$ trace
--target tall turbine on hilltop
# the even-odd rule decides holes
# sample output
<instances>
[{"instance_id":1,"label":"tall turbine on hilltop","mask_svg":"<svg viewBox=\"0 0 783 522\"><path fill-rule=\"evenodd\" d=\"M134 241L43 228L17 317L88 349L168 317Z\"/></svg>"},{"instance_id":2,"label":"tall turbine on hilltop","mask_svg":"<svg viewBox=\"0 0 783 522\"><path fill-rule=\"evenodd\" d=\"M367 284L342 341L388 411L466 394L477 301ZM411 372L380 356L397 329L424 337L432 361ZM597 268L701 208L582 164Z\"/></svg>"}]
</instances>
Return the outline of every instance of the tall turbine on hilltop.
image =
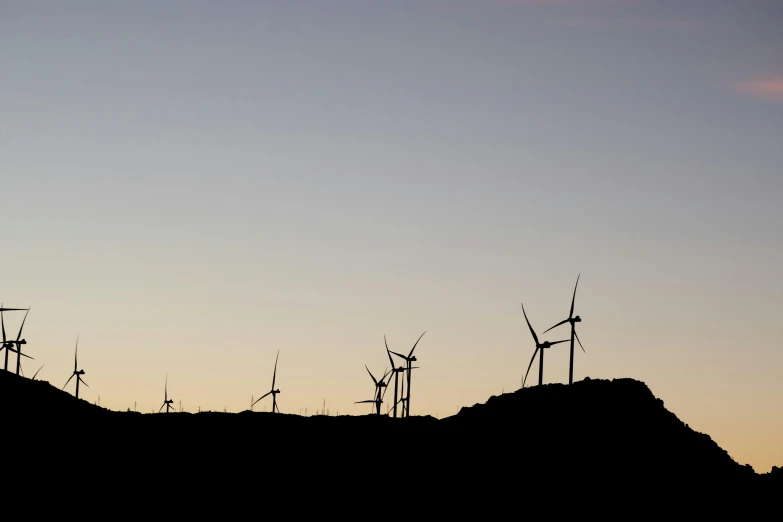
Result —
<instances>
[{"instance_id":1,"label":"tall turbine on hilltop","mask_svg":"<svg viewBox=\"0 0 783 522\"><path fill-rule=\"evenodd\" d=\"M418 343L426 332L426 331L421 334L407 356L392 351L391 353L406 360L407 382L407 394L405 400L405 408L404 406L405 417L410 417L410 396L412 363L417 360L413 353Z\"/></svg>"},{"instance_id":2,"label":"tall turbine on hilltop","mask_svg":"<svg viewBox=\"0 0 783 522\"><path fill-rule=\"evenodd\" d=\"M394 389L394 402L393 409L394 417L397 418L397 405L399 401L398 398L398 386L399 374L405 372L405 367L403 366L395 367L386 339L384 334L384 340L386 347L387 354L389 358L391 365L392 369L391 371L394 376L394 380L395 384ZM404 407L404 401L403 403L403 409Z\"/></svg>"},{"instance_id":3,"label":"tall turbine on hilltop","mask_svg":"<svg viewBox=\"0 0 783 522\"><path fill-rule=\"evenodd\" d=\"M78 345L78 335L77 337L74 364L74 370L71 376L68 380L63 387L63 390L74 376L78 377L77 378L76 385L75 396L78 400L79 390L79 384L80 382L86 386L88 386L87 383L82 380L81 375L85 374L84 370L77 370L78 365L77 361Z\"/></svg>"},{"instance_id":4,"label":"tall turbine on hilltop","mask_svg":"<svg viewBox=\"0 0 783 522\"><path fill-rule=\"evenodd\" d=\"M280 412L276 402L276 395L281 392L279 389L275 389L276 372L276 368L279 355L279 350L278 350L275 364L274 368L272 386L271 391L258 398L251 406L251 410L253 405L258 402L262 399L271 394L273 398L272 413L275 413L275 411Z\"/></svg>"},{"instance_id":5,"label":"tall turbine on hilltop","mask_svg":"<svg viewBox=\"0 0 783 522\"><path fill-rule=\"evenodd\" d=\"M380 381L375 378L365 364L365 367L373 381L375 386L375 395L374 399L370 400L358 401L354 404L365 403L374 403L375 405L377 415L381 415L381 405L383 401L381 393L382 388L386 388L387 384L385 381L386 377L390 375L390 372L385 372L381 380Z\"/></svg>"},{"instance_id":6,"label":"tall turbine on hilltop","mask_svg":"<svg viewBox=\"0 0 783 522\"><path fill-rule=\"evenodd\" d=\"M9 351L17 351L13 349L14 343L6 339L6 335L4 327L3 312L6 311L21 311L27 309L5 308L0 303L0 326L2 326L2 338L3 336L2 346L0 346L0 350L5 348L5 355L4 370L8 370L8 355Z\"/></svg>"},{"instance_id":7,"label":"tall turbine on hilltop","mask_svg":"<svg viewBox=\"0 0 783 522\"><path fill-rule=\"evenodd\" d=\"M160 408L158 413L160 413L164 406L166 407L166 413L168 413L170 409L175 410L176 412L176 410L172 405L174 401L172 400L174 399L168 399L167 392L167 375L166 378L164 388L164 401Z\"/></svg>"},{"instance_id":8,"label":"tall turbine on hilltop","mask_svg":"<svg viewBox=\"0 0 783 522\"><path fill-rule=\"evenodd\" d=\"M575 323L581 322L580 316L573 317L576 291L580 275L579 273L576 283L572 299L571 307L568 318L556 324L543 332L545 333L560 325L567 323L570 323L571 327L570 350L569 380L569 384L572 384L573 380L574 341L575 337L584 353L584 349L581 342L578 337L575 330Z\"/></svg>"},{"instance_id":9,"label":"tall turbine on hilltop","mask_svg":"<svg viewBox=\"0 0 783 522\"><path fill-rule=\"evenodd\" d=\"M522 309L528 326L536 344L536 349L531 360L523 381L523 388L528 373L535 357L536 353L540 352L539 360L540 364L539 369L539 386L543 385L543 374L544 354L544 350L554 345L568 341L564 340L553 342L545 341L544 343L540 343L537 336L530 323L526 315L523 304L522 305Z\"/></svg>"}]
</instances>

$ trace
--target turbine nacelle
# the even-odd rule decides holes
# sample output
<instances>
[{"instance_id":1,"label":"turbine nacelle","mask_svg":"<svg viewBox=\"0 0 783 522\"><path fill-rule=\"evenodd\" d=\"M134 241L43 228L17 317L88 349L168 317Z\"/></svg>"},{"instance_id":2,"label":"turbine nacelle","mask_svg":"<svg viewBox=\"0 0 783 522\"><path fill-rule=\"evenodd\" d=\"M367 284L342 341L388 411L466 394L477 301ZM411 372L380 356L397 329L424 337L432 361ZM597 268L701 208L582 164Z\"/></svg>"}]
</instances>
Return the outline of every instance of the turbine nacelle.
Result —
<instances>
[{"instance_id":1,"label":"turbine nacelle","mask_svg":"<svg viewBox=\"0 0 783 522\"><path fill-rule=\"evenodd\" d=\"M536 345L538 350L539 349L544 349L549 348L554 345L560 343L567 342L567 340L560 340L562 341L557 341L553 342L545 341L544 343L538 344Z\"/></svg>"},{"instance_id":2,"label":"turbine nacelle","mask_svg":"<svg viewBox=\"0 0 783 522\"><path fill-rule=\"evenodd\" d=\"M577 315L577 316L571 319L570 322L574 323L582 321L580 316Z\"/></svg>"}]
</instances>

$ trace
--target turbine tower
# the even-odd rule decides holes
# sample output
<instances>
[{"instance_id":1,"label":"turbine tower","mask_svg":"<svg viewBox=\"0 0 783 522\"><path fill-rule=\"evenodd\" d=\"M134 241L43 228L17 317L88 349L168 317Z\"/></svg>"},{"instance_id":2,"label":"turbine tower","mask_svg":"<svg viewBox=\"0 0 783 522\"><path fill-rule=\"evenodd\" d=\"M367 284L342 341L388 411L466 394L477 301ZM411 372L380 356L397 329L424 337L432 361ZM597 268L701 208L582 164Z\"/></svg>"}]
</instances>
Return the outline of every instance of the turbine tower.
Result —
<instances>
[{"instance_id":1,"label":"turbine tower","mask_svg":"<svg viewBox=\"0 0 783 522\"><path fill-rule=\"evenodd\" d=\"M405 372L405 367L403 366L395 367L386 339L384 334L384 340L386 347L387 354L389 358L391 365L392 369L391 371L394 376L394 380L395 384L394 389L394 401L393 410L394 418L397 418L397 405L399 401L398 398L398 388L399 374ZM404 412L404 405L403 410ZM391 377L390 380L391 383Z\"/></svg>"},{"instance_id":2,"label":"turbine tower","mask_svg":"<svg viewBox=\"0 0 783 522\"><path fill-rule=\"evenodd\" d=\"M63 387L63 390L74 376L77 376L75 396L78 400L79 392L79 384L80 382L89 387L86 382L84 382L80 376L85 374L84 370L77 370L78 365L77 361L78 345L78 335L77 338L75 352L74 366L74 370L71 376L68 380Z\"/></svg>"},{"instance_id":3,"label":"turbine tower","mask_svg":"<svg viewBox=\"0 0 783 522\"><path fill-rule=\"evenodd\" d=\"M556 324L543 332L543 334L556 327L569 322L571 326L570 349L569 382L569 384L573 384L573 371L574 349L574 341L575 337L584 353L585 351L578 337L575 330L575 323L581 322L581 318L578 315L574 317L574 311L575 295L580 275L579 273L576 283L573 294L571 307L568 318Z\"/></svg>"},{"instance_id":4,"label":"turbine tower","mask_svg":"<svg viewBox=\"0 0 783 522\"><path fill-rule=\"evenodd\" d=\"M523 304L522 305L523 313L532 335L536 344L536 349L531 360L523 381L523 389L527 376L536 354L541 350L539 358L539 386L543 385L543 374L544 350L554 345L568 341L564 340L553 342L545 341L544 343L540 343L537 336L530 323L526 315Z\"/></svg>"},{"instance_id":5,"label":"turbine tower","mask_svg":"<svg viewBox=\"0 0 783 522\"><path fill-rule=\"evenodd\" d=\"M257 399L251 405L251 410L254 405L262 399L271 394L273 398L272 413L275 413L275 411L280 412L276 402L276 395L281 392L279 389L275 389L276 372L276 368L279 356L279 350L278 350L275 364L274 368L272 386L271 390L262 396Z\"/></svg>"},{"instance_id":6,"label":"turbine tower","mask_svg":"<svg viewBox=\"0 0 783 522\"><path fill-rule=\"evenodd\" d=\"M411 377L412 363L417 360L413 353L418 343L426 332L426 331L421 334L407 356L392 351L391 353L406 360L407 384L407 394L405 400L405 408L404 406L405 417L410 417L410 399Z\"/></svg>"},{"instance_id":7,"label":"turbine tower","mask_svg":"<svg viewBox=\"0 0 783 522\"><path fill-rule=\"evenodd\" d=\"M172 406L173 402L174 402L173 399L168 399L167 392L167 375L166 378L164 388L164 401L160 408L158 413L160 413L164 406L166 407L166 413L169 413L170 408L171 409L175 411L177 410Z\"/></svg>"}]
</instances>

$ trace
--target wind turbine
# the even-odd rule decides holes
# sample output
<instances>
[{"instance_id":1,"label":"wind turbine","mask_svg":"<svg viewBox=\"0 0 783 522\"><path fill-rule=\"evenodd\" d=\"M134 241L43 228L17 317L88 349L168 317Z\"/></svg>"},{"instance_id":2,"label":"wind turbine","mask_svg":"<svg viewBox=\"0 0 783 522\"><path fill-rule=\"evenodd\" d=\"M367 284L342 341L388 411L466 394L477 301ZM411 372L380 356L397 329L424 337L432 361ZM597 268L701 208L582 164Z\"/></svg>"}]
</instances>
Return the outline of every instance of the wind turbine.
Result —
<instances>
[{"instance_id":1,"label":"wind turbine","mask_svg":"<svg viewBox=\"0 0 783 522\"><path fill-rule=\"evenodd\" d=\"M560 325L567 323L570 323L571 327L570 350L569 382L571 385L573 381L573 369L574 347L574 339L576 338L584 353L584 349L581 342L578 337L575 330L575 323L581 322L580 316L573 316L576 290L578 285L579 278L581 274L579 274L576 283L572 299L571 307L568 318L556 324L543 332L545 333Z\"/></svg>"},{"instance_id":2,"label":"wind turbine","mask_svg":"<svg viewBox=\"0 0 783 522\"><path fill-rule=\"evenodd\" d=\"M419 341L423 336L426 332L425 330L417 340L413 347L407 356L392 351L391 353L397 355L405 360L407 365L406 369L407 373L407 394L405 400L404 416L409 418L410 412L410 396L411 378L412 362L417 360L413 353Z\"/></svg>"},{"instance_id":3,"label":"wind turbine","mask_svg":"<svg viewBox=\"0 0 783 522\"><path fill-rule=\"evenodd\" d=\"M366 365L365 366L375 385L376 389L375 394L375 398L371 400L358 401L354 404L363 403L375 403L376 409L376 414L379 415L381 414L381 405L383 401L381 394L381 388L387 387L387 383L385 381L386 377L390 375L390 373L386 371L380 381L375 378Z\"/></svg>"},{"instance_id":4,"label":"wind turbine","mask_svg":"<svg viewBox=\"0 0 783 522\"><path fill-rule=\"evenodd\" d=\"M399 401L398 398L398 386L399 374L405 372L405 367L402 366L396 367L395 366L384 334L384 340L386 347L387 354L389 358L392 368L391 372L394 376L394 380L395 384L394 389L394 404L393 406L394 418L397 418L397 405ZM404 387L404 380L403 385ZM404 405L403 410L404 412Z\"/></svg>"},{"instance_id":5,"label":"wind turbine","mask_svg":"<svg viewBox=\"0 0 783 522\"><path fill-rule=\"evenodd\" d=\"M77 376L75 397L78 399L79 389L79 384L80 382L89 387L86 382L84 382L80 376L85 374L84 370L77 370L78 362L77 364L78 342L78 335L77 337L75 352L74 366L74 370L71 376L68 380L63 387L63 390L74 376Z\"/></svg>"},{"instance_id":6,"label":"wind turbine","mask_svg":"<svg viewBox=\"0 0 783 522\"><path fill-rule=\"evenodd\" d=\"M4 326L4 322L2 312L7 311L15 311L30 310L28 309L4 308L0 303L0 326L2 326L2 333L3 339L2 346L0 346L0 350L5 349L6 351L5 355L4 370L8 371L7 370L8 362L8 355L9 351L17 351L13 349L13 341L7 341ZM21 329L20 332L21 335Z\"/></svg>"},{"instance_id":7,"label":"wind turbine","mask_svg":"<svg viewBox=\"0 0 783 522\"><path fill-rule=\"evenodd\" d=\"M29 308L28 308L25 315L16 339L15 341L9 341L9 345L12 344L17 347L14 349L9 347L9 351L15 351L17 355L16 375L20 375L21 365L21 357L24 356L33 359L33 358L27 355L22 353L22 345L27 344L25 339L21 339L22 330L29 312Z\"/></svg>"},{"instance_id":8,"label":"wind turbine","mask_svg":"<svg viewBox=\"0 0 783 522\"><path fill-rule=\"evenodd\" d=\"M166 377L164 389L164 401L160 408L158 413L160 413L164 406L166 407L166 413L168 413L170 409L176 411L176 410L172 405L174 401L172 400L174 399L168 399L167 392L167 375Z\"/></svg>"},{"instance_id":9,"label":"wind turbine","mask_svg":"<svg viewBox=\"0 0 783 522\"><path fill-rule=\"evenodd\" d=\"M257 399L252 403L251 408L258 402L262 399L271 394L273 398L272 413L278 412L279 414L280 411L276 403L276 395L281 392L279 389L275 389L276 372L276 368L278 360L279 354L279 350L278 350L273 374L273 378L271 391L268 392L262 396Z\"/></svg>"},{"instance_id":10,"label":"wind turbine","mask_svg":"<svg viewBox=\"0 0 783 522\"><path fill-rule=\"evenodd\" d=\"M540 349L541 351L539 359L540 364L539 369L539 386L543 385L543 374L544 352L543 350L557 344L568 341L564 340L553 342L545 341L544 343L540 343L537 336L530 323L526 315L523 304L522 305L523 313L532 335L536 344L536 349L531 360L523 381L523 389L527 376L536 354Z\"/></svg>"}]
</instances>

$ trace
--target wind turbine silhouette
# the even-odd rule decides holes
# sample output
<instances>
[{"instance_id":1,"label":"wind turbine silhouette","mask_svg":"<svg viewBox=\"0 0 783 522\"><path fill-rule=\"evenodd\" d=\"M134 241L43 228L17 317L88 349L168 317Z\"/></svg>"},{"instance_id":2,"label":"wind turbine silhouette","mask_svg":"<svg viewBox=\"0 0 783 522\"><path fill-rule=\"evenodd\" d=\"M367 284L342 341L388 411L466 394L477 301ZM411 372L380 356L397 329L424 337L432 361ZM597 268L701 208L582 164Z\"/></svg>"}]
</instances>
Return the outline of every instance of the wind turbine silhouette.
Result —
<instances>
[{"instance_id":1,"label":"wind turbine silhouette","mask_svg":"<svg viewBox=\"0 0 783 522\"><path fill-rule=\"evenodd\" d=\"M74 366L74 370L71 376L68 380L63 387L63 390L74 376L77 376L75 396L78 400L79 388L79 384L80 382L89 387L86 382L84 382L80 376L85 374L84 370L77 370L78 362L77 364L78 342L79 337L77 337L75 352Z\"/></svg>"},{"instance_id":2,"label":"wind turbine silhouette","mask_svg":"<svg viewBox=\"0 0 783 522\"><path fill-rule=\"evenodd\" d=\"M271 391L268 392L262 396L257 399L252 403L251 408L258 402L262 399L271 394L272 394L273 400L272 413L278 412L279 414L280 411L276 403L276 395L281 392L279 389L275 389L276 372L276 368L278 360L279 354L279 350L278 350L273 374L273 378Z\"/></svg>"},{"instance_id":3,"label":"wind turbine silhouette","mask_svg":"<svg viewBox=\"0 0 783 522\"><path fill-rule=\"evenodd\" d=\"M24 356L33 359L35 359L27 355L22 353L22 345L27 344L25 339L21 339L22 331L29 311L28 307L16 339L15 341L9 341L9 345L14 345L17 347L14 349L9 346L9 351L15 351L17 355L16 375L20 375L21 365L21 357Z\"/></svg>"},{"instance_id":4,"label":"wind turbine silhouette","mask_svg":"<svg viewBox=\"0 0 783 522\"><path fill-rule=\"evenodd\" d=\"M173 402L173 399L168 399L167 392L167 375L166 377L164 389L164 401L159 410L159 414L165 405L166 409L166 413L169 413L170 408L171 409L175 411L177 410L172 406Z\"/></svg>"},{"instance_id":5,"label":"wind turbine silhouette","mask_svg":"<svg viewBox=\"0 0 783 522\"><path fill-rule=\"evenodd\" d=\"M426 331L421 334L407 356L392 351L391 353L403 358L406 362L407 380L407 394L405 400L405 406L403 410L405 413L404 417L409 417L410 413L410 399L411 377L412 363L417 360L413 353L418 343L426 332Z\"/></svg>"},{"instance_id":6,"label":"wind turbine silhouette","mask_svg":"<svg viewBox=\"0 0 783 522\"><path fill-rule=\"evenodd\" d=\"M574 339L576 338L582 350L586 353L575 331L575 323L581 322L580 316L573 317L576 290L578 285L579 278L581 274L579 274L576 283L572 299L571 307L568 318L556 324L543 332L545 333L560 325L567 323L571 323L570 352L569 379L569 384L572 384L573 380L573 369L574 347Z\"/></svg>"},{"instance_id":7,"label":"wind turbine silhouette","mask_svg":"<svg viewBox=\"0 0 783 522\"><path fill-rule=\"evenodd\" d=\"M523 389L527 376L536 354L541 350L539 360L540 364L539 369L539 386L543 385L543 376L544 350L554 345L568 341L565 340L553 342L545 341L544 343L540 343L537 336L530 323L526 315L523 304L522 305L523 313L532 335L536 344L536 349L531 360L523 381Z\"/></svg>"},{"instance_id":8,"label":"wind turbine silhouette","mask_svg":"<svg viewBox=\"0 0 783 522\"><path fill-rule=\"evenodd\" d=\"M3 339L2 346L0 346L0 350L4 349L6 350L5 355L4 370L7 371L8 361L8 355L9 351L17 352L13 348L14 342L6 340L6 335L4 327L3 312L6 311L15 311L30 310L28 309L4 308L0 303L0 326L2 326L2 333ZM21 328L20 330L20 336L21 334ZM31 357L27 356L27 357L32 359ZM17 372L18 375L18 369Z\"/></svg>"},{"instance_id":9,"label":"wind turbine silhouette","mask_svg":"<svg viewBox=\"0 0 783 522\"><path fill-rule=\"evenodd\" d=\"M399 374L405 372L405 367L402 366L396 367L395 366L384 334L384 340L386 347L387 354L389 358L391 365L392 369L391 371L394 376L394 380L395 384L394 389L394 403L393 408L394 418L397 418L397 405L399 401L398 398L398 386ZM404 387L404 380L403 385ZM390 380L391 383L391 377ZM385 391L384 394L385 397Z\"/></svg>"},{"instance_id":10,"label":"wind turbine silhouette","mask_svg":"<svg viewBox=\"0 0 783 522\"><path fill-rule=\"evenodd\" d=\"M380 381L375 378L366 365L365 366L375 385L376 389L375 394L375 398L371 400L358 401L354 404L365 403L375 403L376 409L376 414L379 415L381 414L381 405L383 401L381 394L381 389L387 387L387 383L385 382L385 378L391 374L386 371Z\"/></svg>"}]
</instances>

